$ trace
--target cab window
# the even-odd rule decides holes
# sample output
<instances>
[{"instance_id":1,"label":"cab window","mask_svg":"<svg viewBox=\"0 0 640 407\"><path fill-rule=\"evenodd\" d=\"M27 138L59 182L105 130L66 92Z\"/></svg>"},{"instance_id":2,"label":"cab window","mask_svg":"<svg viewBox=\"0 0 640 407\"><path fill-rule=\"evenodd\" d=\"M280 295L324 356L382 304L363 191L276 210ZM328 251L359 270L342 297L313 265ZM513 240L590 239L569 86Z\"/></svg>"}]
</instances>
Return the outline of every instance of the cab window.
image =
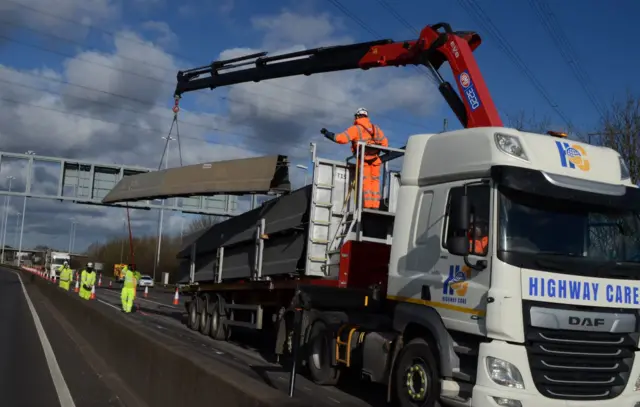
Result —
<instances>
[{"instance_id":1,"label":"cab window","mask_svg":"<svg viewBox=\"0 0 640 407\"><path fill-rule=\"evenodd\" d=\"M485 256L488 252L488 241L490 210L490 187L487 185L475 185L466 187L470 205L471 217L470 227L468 233L470 243L469 246L469 253L474 255ZM442 246L446 248L446 242L452 233L449 227L449 213L451 206L450 204L453 197L464 194L464 186L451 188L448 199L447 204L445 224L446 229L443 235Z\"/></svg>"}]
</instances>

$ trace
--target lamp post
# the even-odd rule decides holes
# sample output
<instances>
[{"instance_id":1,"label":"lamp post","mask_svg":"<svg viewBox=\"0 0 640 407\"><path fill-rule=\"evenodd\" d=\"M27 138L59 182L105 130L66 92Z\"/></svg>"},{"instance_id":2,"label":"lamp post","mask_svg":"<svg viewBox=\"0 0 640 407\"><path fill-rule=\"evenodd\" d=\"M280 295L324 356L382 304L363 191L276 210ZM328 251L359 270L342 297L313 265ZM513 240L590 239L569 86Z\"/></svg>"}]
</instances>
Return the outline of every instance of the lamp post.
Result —
<instances>
[{"instance_id":1,"label":"lamp post","mask_svg":"<svg viewBox=\"0 0 640 407\"><path fill-rule=\"evenodd\" d=\"M29 172L27 176L27 185L25 188L25 195L23 199L22 219L21 221L20 236L19 240L18 249L19 253L21 252L22 248L23 237L24 227L26 212L26 208L27 198L26 193L29 192L28 188L30 180L32 168L29 168ZM35 155L35 151L29 150L24 154L32 156ZM21 257L19 260L19 266L21 263Z\"/></svg>"},{"instance_id":2,"label":"lamp post","mask_svg":"<svg viewBox=\"0 0 640 407\"><path fill-rule=\"evenodd\" d=\"M7 195L5 199L3 222L2 248L1 255L1 260L4 264L5 256L6 236L8 227L7 226L8 221L9 201L10 197ZM8 188L8 192L11 192L12 182L15 178L14 176L7 176L6 178L9 182Z\"/></svg>"},{"instance_id":3,"label":"lamp post","mask_svg":"<svg viewBox=\"0 0 640 407\"><path fill-rule=\"evenodd\" d=\"M75 235L75 226L77 222L74 218L69 219L71 220L69 235L69 249L68 247L69 254L71 254L73 250L73 242Z\"/></svg>"},{"instance_id":4,"label":"lamp post","mask_svg":"<svg viewBox=\"0 0 640 407\"><path fill-rule=\"evenodd\" d=\"M305 175L304 176L304 186L308 185L307 184L308 178L308 167L304 165L296 165L296 168L303 170Z\"/></svg>"}]
</instances>

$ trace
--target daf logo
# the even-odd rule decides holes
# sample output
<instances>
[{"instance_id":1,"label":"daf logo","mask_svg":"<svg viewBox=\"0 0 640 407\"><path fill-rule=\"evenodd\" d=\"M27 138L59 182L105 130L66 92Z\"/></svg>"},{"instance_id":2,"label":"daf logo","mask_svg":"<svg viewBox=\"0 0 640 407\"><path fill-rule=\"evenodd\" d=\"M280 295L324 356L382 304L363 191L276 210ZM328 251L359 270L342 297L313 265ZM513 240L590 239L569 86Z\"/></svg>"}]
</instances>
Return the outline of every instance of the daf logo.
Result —
<instances>
[{"instance_id":1,"label":"daf logo","mask_svg":"<svg viewBox=\"0 0 640 407\"><path fill-rule=\"evenodd\" d=\"M604 325L606 321L602 318L591 318L587 317L583 318L574 316L569 316L568 321L569 325L577 326L581 326L596 327Z\"/></svg>"}]
</instances>

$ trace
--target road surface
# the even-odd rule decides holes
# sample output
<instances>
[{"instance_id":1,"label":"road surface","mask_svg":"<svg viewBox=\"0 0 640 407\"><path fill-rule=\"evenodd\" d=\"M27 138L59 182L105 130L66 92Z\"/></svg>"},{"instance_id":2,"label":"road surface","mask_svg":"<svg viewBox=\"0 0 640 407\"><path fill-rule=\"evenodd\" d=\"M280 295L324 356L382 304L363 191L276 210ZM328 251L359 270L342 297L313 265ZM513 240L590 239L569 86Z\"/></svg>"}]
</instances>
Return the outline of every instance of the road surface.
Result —
<instances>
[{"instance_id":1,"label":"road surface","mask_svg":"<svg viewBox=\"0 0 640 407\"><path fill-rule=\"evenodd\" d=\"M0 267L0 406L25 407L76 407L126 406L125 402L111 389L116 388L117 383L106 384L100 377L109 372L102 371L97 372L95 366L99 365L89 352L81 350L86 346L71 332L67 332L61 325L61 317L23 274L22 281L16 272Z\"/></svg>"}]
</instances>

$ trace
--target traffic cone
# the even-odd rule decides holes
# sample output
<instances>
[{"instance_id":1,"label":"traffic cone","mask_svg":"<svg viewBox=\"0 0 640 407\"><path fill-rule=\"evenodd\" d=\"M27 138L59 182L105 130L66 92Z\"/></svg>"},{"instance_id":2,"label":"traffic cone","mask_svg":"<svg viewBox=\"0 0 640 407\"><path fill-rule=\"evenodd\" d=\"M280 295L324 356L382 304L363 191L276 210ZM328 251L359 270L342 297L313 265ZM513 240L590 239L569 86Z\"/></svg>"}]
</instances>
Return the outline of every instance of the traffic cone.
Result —
<instances>
[{"instance_id":1,"label":"traffic cone","mask_svg":"<svg viewBox=\"0 0 640 407\"><path fill-rule=\"evenodd\" d=\"M101 287L102 283L101 272L99 275L98 283L98 287Z\"/></svg>"},{"instance_id":2,"label":"traffic cone","mask_svg":"<svg viewBox=\"0 0 640 407\"><path fill-rule=\"evenodd\" d=\"M144 298L147 298L148 294L148 287L145 286L144 294Z\"/></svg>"},{"instance_id":3,"label":"traffic cone","mask_svg":"<svg viewBox=\"0 0 640 407\"><path fill-rule=\"evenodd\" d=\"M79 293L79 283L77 279L76 279L74 292L77 293Z\"/></svg>"},{"instance_id":4,"label":"traffic cone","mask_svg":"<svg viewBox=\"0 0 640 407\"><path fill-rule=\"evenodd\" d=\"M94 300L96 297L95 290L95 286L92 286L91 296L90 299Z\"/></svg>"},{"instance_id":5,"label":"traffic cone","mask_svg":"<svg viewBox=\"0 0 640 407\"><path fill-rule=\"evenodd\" d=\"M57 277L55 273L53 276L52 282L55 284L56 282L56 277Z\"/></svg>"},{"instance_id":6,"label":"traffic cone","mask_svg":"<svg viewBox=\"0 0 640 407\"><path fill-rule=\"evenodd\" d=\"M176 288L176 289L173 300L173 305L179 305L179 295L178 288Z\"/></svg>"},{"instance_id":7,"label":"traffic cone","mask_svg":"<svg viewBox=\"0 0 640 407\"><path fill-rule=\"evenodd\" d=\"M112 288L112 280L109 280L109 288Z\"/></svg>"}]
</instances>

